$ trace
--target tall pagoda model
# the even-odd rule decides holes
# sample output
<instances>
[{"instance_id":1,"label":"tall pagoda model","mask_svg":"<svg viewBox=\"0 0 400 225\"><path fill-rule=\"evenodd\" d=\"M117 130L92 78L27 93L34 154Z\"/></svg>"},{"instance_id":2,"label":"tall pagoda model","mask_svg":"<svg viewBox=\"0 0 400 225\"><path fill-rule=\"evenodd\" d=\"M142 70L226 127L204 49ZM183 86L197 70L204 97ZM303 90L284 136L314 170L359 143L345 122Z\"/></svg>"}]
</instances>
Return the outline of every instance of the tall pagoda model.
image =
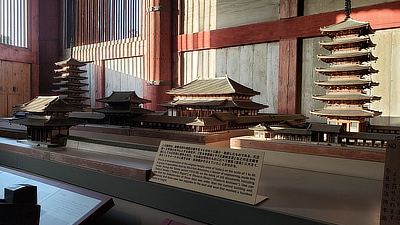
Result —
<instances>
[{"instance_id":1,"label":"tall pagoda model","mask_svg":"<svg viewBox=\"0 0 400 225\"><path fill-rule=\"evenodd\" d=\"M78 107L83 108L87 105L82 102L89 98L83 96L88 90L81 89L89 84L81 82L87 79L87 77L81 75L87 71L78 68L87 65L72 58L55 63L55 65L62 68L54 69L57 74L54 78L60 81L52 84L59 88L52 91L59 94L61 99L70 104Z\"/></svg>"},{"instance_id":2,"label":"tall pagoda model","mask_svg":"<svg viewBox=\"0 0 400 225\"><path fill-rule=\"evenodd\" d=\"M329 36L332 40L328 42L321 42L320 45L331 52L331 54L317 56L320 60L329 64L328 68L316 68L317 72L328 77L327 81L315 81L316 85L323 87L326 91L325 95L314 95L313 99L327 103L323 109L310 112L318 116L327 117L328 124L337 125L344 125L346 131L351 132L360 132L366 130L366 119L380 115L381 112L368 109L366 104L380 99L380 97L372 96L366 94L366 90L378 85L378 83L372 81L368 76L379 71L371 67L371 62L377 59L369 50L376 45L370 39L369 34L375 33L368 22L361 22L354 20L350 17L350 1L346 1L346 18L342 22L326 27L320 29L322 33Z\"/></svg>"}]
</instances>

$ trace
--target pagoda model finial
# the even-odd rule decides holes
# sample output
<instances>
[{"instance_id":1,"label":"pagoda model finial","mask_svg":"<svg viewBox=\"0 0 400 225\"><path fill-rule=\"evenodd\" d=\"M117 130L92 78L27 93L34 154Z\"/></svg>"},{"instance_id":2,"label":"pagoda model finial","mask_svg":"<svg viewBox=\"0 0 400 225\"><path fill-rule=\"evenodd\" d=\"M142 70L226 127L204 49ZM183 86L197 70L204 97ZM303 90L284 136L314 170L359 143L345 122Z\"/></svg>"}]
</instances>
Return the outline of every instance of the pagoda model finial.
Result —
<instances>
[{"instance_id":1,"label":"pagoda model finial","mask_svg":"<svg viewBox=\"0 0 400 225\"><path fill-rule=\"evenodd\" d=\"M346 19L349 18L350 18L351 8L351 0L346 0L345 3L345 11Z\"/></svg>"}]
</instances>

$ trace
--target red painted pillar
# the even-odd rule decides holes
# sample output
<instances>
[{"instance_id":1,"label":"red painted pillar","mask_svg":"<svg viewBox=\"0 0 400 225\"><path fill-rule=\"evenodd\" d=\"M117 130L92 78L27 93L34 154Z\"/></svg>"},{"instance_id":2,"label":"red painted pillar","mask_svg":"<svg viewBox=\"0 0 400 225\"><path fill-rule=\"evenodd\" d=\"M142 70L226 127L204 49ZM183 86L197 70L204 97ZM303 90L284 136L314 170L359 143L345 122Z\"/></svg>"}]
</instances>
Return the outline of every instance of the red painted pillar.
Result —
<instances>
[{"instance_id":1,"label":"red painted pillar","mask_svg":"<svg viewBox=\"0 0 400 225\"><path fill-rule=\"evenodd\" d=\"M281 39L279 43L279 66L278 101L279 102L278 109L278 113L283 114L291 114L300 113L301 109L301 101L300 97L301 85L301 79L299 79L298 62L298 53L299 55L298 48L299 44L297 38L291 38L289 39ZM280 0L280 13L281 19L284 19L292 17L296 17L298 14L298 0Z\"/></svg>"},{"instance_id":2,"label":"red painted pillar","mask_svg":"<svg viewBox=\"0 0 400 225\"><path fill-rule=\"evenodd\" d=\"M172 53L171 14L171 0L147 0L146 9L146 31L147 51L145 56L146 74L147 82L145 82L143 92L144 98L153 101L150 103L145 105L145 107L151 110L165 110L165 108L158 106L157 103L159 103L170 100L170 96L165 93L165 91L171 89L171 76L172 67L171 63Z\"/></svg>"}]
</instances>

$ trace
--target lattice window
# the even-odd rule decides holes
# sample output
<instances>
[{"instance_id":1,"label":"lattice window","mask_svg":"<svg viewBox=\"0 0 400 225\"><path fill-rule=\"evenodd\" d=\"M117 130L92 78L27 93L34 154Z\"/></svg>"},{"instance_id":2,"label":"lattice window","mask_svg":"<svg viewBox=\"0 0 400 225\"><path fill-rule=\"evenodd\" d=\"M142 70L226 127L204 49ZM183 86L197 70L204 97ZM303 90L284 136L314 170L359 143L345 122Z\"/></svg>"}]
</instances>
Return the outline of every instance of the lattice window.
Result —
<instances>
[{"instance_id":1,"label":"lattice window","mask_svg":"<svg viewBox=\"0 0 400 225\"><path fill-rule=\"evenodd\" d=\"M124 39L140 36L141 28L141 0L65 0L65 15L66 29L65 38L67 47L84 45L108 41Z\"/></svg>"},{"instance_id":2,"label":"lattice window","mask_svg":"<svg viewBox=\"0 0 400 225\"><path fill-rule=\"evenodd\" d=\"M28 0L0 0L0 43L10 45L21 47L28 47L27 35L28 29L27 31L28 19Z\"/></svg>"}]
</instances>

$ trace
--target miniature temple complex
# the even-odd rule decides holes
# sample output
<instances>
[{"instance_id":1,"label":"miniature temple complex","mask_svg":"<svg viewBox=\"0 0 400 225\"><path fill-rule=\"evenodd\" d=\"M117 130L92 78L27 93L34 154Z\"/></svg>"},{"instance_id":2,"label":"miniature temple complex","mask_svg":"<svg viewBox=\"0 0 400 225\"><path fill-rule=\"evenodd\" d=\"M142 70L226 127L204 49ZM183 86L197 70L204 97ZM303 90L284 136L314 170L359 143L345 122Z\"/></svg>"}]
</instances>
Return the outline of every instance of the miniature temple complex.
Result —
<instances>
[{"instance_id":1,"label":"miniature temple complex","mask_svg":"<svg viewBox=\"0 0 400 225\"><path fill-rule=\"evenodd\" d=\"M125 125L129 123L129 120L140 115L151 113L152 111L145 109L141 108L139 104L144 104L152 101L138 97L135 91L131 91L119 92L114 91L109 97L98 99L96 101L108 104L105 108L95 110L100 113L104 113L106 115L105 119L107 123L114 125Z\"/></svg>"},{"instance_id":2,"label":"miniature temple complex","mask_svg":"<svg viewBox=\"0 0 400 225\"><path fill-rule=\"evenodd\" d=\"M376 100L380 100L380 97L367 95L365 91L379 84L365 77L377 72L371 65L371 61L378 59L371 53L370 48L375 46L368 35L374 32L371 28L369 23L356 21L350 18L348 11L345 20L337 24L326 27L320 29L322 33L332 38L332 41L319 43L324 48L331 51L331 54L317 56L320 60L329 64L328 68L316 68L317 72L328 77L328 81L315 81L316 85L320 86L326 90L326 95L313 95L313 99L327 103L323 109L310 112L318 116L327 117L328 124L337 125L344 125L346 131L351 132L358 132L366 130L365 119L380 115L381 113L367 108L365 104Z\"/></svg>"},{"instance_id":3,"label":"miniature temple complex","mask_svg":"<svg viewBox=\"0 0 400 225\"><path fill-rule=\"evenodd\" d=\"M242 85L225 76L226 77L203 79L197 79L183 86L168 91L166 93L174 96L172 101L161 103L160 105L167 108L169 116L204 117L209 116L215 112L231 112L237 116L244 115L257 115L259 110L268 107L268 106L253 102L250 97L261 94L260 93Z\"/></svg>"},{"instance_id":4,"label":"miniature temple complex","mask_svg":"<svg viewBox=\"0 0 400 225\"><path fill-rule=\"evenodd\" d=\"M83 108L86 106L83 102L89 98L83 96L88 90L81 89L89 84L81 82L88 78L81 75L87 71L78 68L86 65L86 63L80 62L72 58L59 62L55 63L57 67L58 66L62 68L58 69L55 69L55 72L59 74L53 77L61 81L52 84L59 88L52 91L58 93L63 100L73 105Z\"/></svg>"},{"instance_id":5,"label":"miniature temple complex","mask_svg":"<svg viewBox=\"0 0 400 225\"><path fill-rule=\"evenodd\" d=\"M27 115L23 118L17 119L10 121L13 123L27 126L27 140L42 142L53 145L65 146L67 140L66 138L69 134L69 127L77 125L79 123L67 117L69 112L79 110L80 108L70 104L59 98L59 96L38 96L30 101L21 105L13 107L14 112L23 112Z\"/></svg>"},{"instance_id":6,"label":"miniature temple complex","mask_svg":"<svg viewBox=\"0 0 400 225\"><path fill-rule=\"evenodd\" d=\"M259 114L258 111L269 106L253 102L250 98L260 93L240 84L225 76L225 77L202 79L198 79L180 87L167 91L167 93L174 96L173 100L159 104L167 108L167 115L161 115L149 114L139 116L131 120L131 125L137 127L179 130L193 132L212 132L239 129L245 129L260 123L273 124L277 124L289 120L301 121L306 119L303 115L283 115Z\"/></svg>"}]
</instances>

